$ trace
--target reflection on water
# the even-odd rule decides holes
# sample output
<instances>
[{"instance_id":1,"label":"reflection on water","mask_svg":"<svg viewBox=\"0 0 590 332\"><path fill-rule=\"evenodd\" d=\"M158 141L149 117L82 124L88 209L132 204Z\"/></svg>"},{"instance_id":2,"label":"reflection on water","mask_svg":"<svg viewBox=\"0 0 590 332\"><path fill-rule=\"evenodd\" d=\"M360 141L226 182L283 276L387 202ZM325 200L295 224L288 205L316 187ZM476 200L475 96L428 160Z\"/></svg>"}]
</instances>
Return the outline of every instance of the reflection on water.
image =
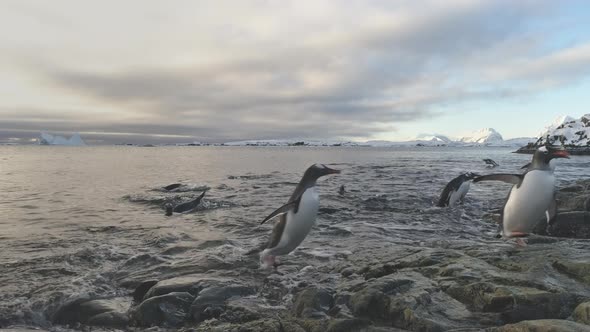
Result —
<instances>
[{"instance_id":1,"label":"reflection on water","mask_svg":"<svg viewBox=\"0 0 590 332\"><path fill-rule=\"evenodd\" d=\"M494 238L496 226L481 219L484 212L500 207L509 188L503 184L473 185L464 206L452 210L432 207L446 183L461 172L472 171L484 174L488 172L482 158L492 158L501 165L492 172L520 172L519 168L530 160L530 155L511 154L509 149L473 148L424 148L406 149L345 148L167 147L150 148L124 147L93 147L77 148L25 146L21 147L1 147L0 200L0 327L17 323L47 326L47 317L67 298L80 295L104 296L127 295L130 288L143 280L198 273L214 277L235 277L258 280L261 272L257 270L258 257L245 254L266 240L272 224L258 226L262 218L284 203L308 166L319 161L343 170L341 174L320 179L321 206L318 223L301 247L283 260L299 266L316 265L344 259L360 248L376 248L400 244L425 247L439 247L469 250L483 245L502 246L502 242ZM573 182L590 167L590 157L574 157L569 160L560 160L555 173L561 184ZM190 199L206 188L207 193L197 212L164 217L163 205L169 201L182 202ZM173 182L184 185L170 192L161 188ZM345 194L338 193L341 184L346 187Z\"/></svg>"}]
</instances>

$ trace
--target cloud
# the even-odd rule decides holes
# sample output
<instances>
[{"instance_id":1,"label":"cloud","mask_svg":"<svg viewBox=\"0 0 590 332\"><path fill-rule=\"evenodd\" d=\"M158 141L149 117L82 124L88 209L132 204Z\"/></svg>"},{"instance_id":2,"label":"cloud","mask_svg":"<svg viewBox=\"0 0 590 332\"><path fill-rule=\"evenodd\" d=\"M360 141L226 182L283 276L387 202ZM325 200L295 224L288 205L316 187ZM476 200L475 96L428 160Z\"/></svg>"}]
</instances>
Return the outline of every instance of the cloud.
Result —
<instances>
[{"instance_id":1,"label":"cloud","mask_svg":"<svg viewBox=\"0 0 590 332\"><path fill-rule=\"evenodd\" d=\"M539 76L558 85L565 85L588 74L574 69L587 62L588 46L583 45L539 55L538 50L546 36L535 34L530 24L551 18L553 11L550 2L456 1L452 5L436 1L425 3L379 1L342 3L329 1L316 4L283 3L285 8L266 1L254 1L256 6L226 4L212 6L213 17L227 9L227 18L221 26L203 16L203 22L185 27L190 33L171 37L175 42L164 42L178 52L195 56L195 61L184 60L169 64L166 57L158 60L147 54L149 61L131 67L126 57L109 67L88 59L88 64L41 60L33 67L47 84L67 95L80 96L95 108L101 106L120 110L121 120L80 113L63 121L64 126L38 118L33 110L0 122L0 126L32 130L35 124L54 130L73 128L80 131L97 132L101 131L151 135L177 135L212 141L257 138L341 138L364 139L380 134L394 131L405 123L438 116L442 106L456 106L473 101L498 100L537 93L548 87L539 83ZM195 45L189 43L191 33L195 38ZM202 52L212 58L203 60ZM158 18L154 24L164 26Z\"/></svg>"}]
</instances>

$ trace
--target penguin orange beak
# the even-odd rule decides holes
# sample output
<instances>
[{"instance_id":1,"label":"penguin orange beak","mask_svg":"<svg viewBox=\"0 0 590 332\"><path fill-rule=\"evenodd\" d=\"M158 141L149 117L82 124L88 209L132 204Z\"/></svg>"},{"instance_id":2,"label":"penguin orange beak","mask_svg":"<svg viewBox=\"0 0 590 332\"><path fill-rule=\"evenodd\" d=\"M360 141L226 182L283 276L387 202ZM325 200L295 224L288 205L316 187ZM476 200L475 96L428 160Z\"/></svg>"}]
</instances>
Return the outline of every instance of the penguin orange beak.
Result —
<instances>
[{"instance_id":1,"label":"penguin orange beak","mask_svg":"<svg viewBox=\"0 0 590 332\"><path fill-rule=\"evenodd\" d=\"M327 174L339 174L342 172L339 170L326 167Z\"/></svg>"},{"instance_id":2,"label":"penguin orange beak","mask_svg":"<svg viewBox=\"0 0 590 332\"><path fill-rule=\"evenodd\" d=\"M557 150L552 153L552 156L555 158L565 158L569 159L570 158L570 154L565 150Z\"/></svg>"}]
</instances>

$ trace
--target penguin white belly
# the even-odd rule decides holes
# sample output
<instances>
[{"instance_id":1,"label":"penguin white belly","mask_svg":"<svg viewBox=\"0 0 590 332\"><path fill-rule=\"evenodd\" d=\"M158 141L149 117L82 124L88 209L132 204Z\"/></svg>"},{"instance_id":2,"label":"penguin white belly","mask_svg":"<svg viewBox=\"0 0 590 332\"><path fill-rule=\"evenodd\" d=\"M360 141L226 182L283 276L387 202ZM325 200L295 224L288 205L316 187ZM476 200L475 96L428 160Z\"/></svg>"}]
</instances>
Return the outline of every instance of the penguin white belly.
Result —
<instances>
[{"instance_id":1,"label":"penguin white belly","mask_svg":"<svg viewBox=\"0 0 590 332\"><path fill-rule=\"evenodd\" d=\"M468 181L464 181L461 185L458 189L458 190L451 193L449 200L449 206L452 207L456 206L458 202L464 198L469 190L470 186L470 182Z\"/></svg>"},{"instance_id":2,"label":"penguin white belly","mask_svg":"<svg viewBox=\"0 0 590 332\"><path fill-rule=\"evenodd\" d=\"M319 195L314 186L313 187L306 190L302 195L297 214L290 210L287 214L286 219L286 224L284 230L278 245L274 248L273 253L275 255L286 255L295 249L305 238L311 229L315 224L317 214L319 207Z\"/></svg>"},{"instance_id":3,"label":"penguin white belly","mask_svg":"<svg viewBox=\"0 0 590 332\"><path fill-rule=\"evenodd\" d=\"M555 178L551 172L545 171L535 170L526 174L520 188L513 187L504 209L503 222L503 235L509 237L513 235L513 232L530 233L534 228L543 218L553 199L554 194Z\"/></svg>"}]
</instances>

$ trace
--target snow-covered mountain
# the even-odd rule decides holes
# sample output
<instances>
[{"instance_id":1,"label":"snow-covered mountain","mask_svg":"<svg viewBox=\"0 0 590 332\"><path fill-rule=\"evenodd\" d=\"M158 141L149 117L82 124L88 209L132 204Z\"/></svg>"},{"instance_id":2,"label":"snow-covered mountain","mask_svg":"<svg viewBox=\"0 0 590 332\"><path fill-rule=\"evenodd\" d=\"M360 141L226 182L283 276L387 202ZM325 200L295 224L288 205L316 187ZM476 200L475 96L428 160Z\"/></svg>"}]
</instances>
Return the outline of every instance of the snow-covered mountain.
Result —
<instances>
[{"instance_id":1,"label":"snow-covered mountain","mask_svg":"<svg viewBox=\"0 0 590 332\"><path fill-rule=\"evenodd\" d=\"M558 118L551 124L546 127L544 132L542 132L536 140L534 146L540 146L547 143L559 145L563 145L567 147L590 147L590 113L577 119L567 116L562 116Z\"/></svg>"},{"instance_id":2,"label":"snow-covered mountain","mask_svg":"<svg viewBox=\"0 0 590 332\"><path fill-rule=\"evenodd\" d=\"M504 147L519 147L535 141L535 138L519 138L503 140L501 135L495 130L491 128L487 128L475 132L469 136L453 139L447 136L438 134L421 134L409 140L401 141L372 140L364 142L356 142L332 140L313 140L297 139L265 140L252 140L229 142L223 144L227 146L359 146L382 147L402 147L425 146L435 147L446 146L481 146Z\"/></svg>"},{"instance_id":3,"label":"snow-covered mountain","mask_svg":"<svg viewBox=\"0 0 590 332\"><path fill-rule=\"evenodd\" d=\"M492 128L485 128L479 130L472 133L468 136L462 137L457 141L467 143L473 143L481 145L495 145L504 143L502 135Z\"/></svg>"}]
</instances>

